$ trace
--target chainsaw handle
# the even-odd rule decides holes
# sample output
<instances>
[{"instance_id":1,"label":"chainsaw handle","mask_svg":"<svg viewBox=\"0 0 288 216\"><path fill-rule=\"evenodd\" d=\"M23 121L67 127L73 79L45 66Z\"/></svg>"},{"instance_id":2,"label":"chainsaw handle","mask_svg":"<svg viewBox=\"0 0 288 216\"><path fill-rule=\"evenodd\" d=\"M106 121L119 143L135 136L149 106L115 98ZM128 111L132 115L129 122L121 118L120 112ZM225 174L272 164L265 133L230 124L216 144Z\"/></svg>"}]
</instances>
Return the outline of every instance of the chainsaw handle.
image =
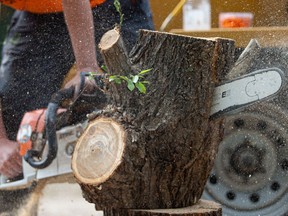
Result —
<instances>
[{"instance_id":1,"label":"chainsaw handle","mask_svg":"<svg viewBox=\"0 0 288 216\"><path fill-rule=\"evenodd\" d=\"M47 134L48 146L48 152L47 157L45 160L41 161L36 161L35 158L40 156L40 153L36 150L28 150L24 157L25 160L34 168L41 169L45 168L51 164L56 157L57 155L58 148L58 144L56 134L56 123L57 111L61 104L63 100L73 98L74 92L74 87L71 87L67 89L62 89L60 90L52 96L51 100L48 105L46 114L46 118L45 125Z\"/></svg>"},{"instance_id":2,"label":"chainsaw handle","mask_svg":"<svg viewBox=\"0 0 288 216\"><path fill-rule=\"evenodd\" d=\"M51 164L57 155L58 148L58 144L56 134L56 123L57 111L61 104L65 99L72 99L74 95L75 87L72 87L60 90L53 95L49 103L47 108L45 125L47 137L48 145L48 152L47 156L45 160L39 161L35 160L36 157L40 157L41 153L36 150L28 150L24 157L25 160L34 168L41 169L45 168ZM86 72L81 72L80 77L80 88L78 94L83 94L85 85L85 77L90 75ZM96 83L100 88L103 83L101 81L102 76L96 77L95 78Z\"/></svg>"}]
</instances>

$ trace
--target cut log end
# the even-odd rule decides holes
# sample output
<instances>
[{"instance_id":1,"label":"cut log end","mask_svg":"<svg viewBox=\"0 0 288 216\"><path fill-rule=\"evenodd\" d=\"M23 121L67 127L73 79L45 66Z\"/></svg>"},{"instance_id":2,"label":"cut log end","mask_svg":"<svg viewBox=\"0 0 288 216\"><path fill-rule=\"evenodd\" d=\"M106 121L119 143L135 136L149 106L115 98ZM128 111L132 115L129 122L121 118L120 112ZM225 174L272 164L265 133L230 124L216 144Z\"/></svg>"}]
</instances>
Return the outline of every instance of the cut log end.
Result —
<instances>
[{"instance_id":1,"label":"cut log end","mask_svg":"<svg viewBox=\"0 0 288 216\"><path fill-rule=\"evenodd\" d=\"M107 50L111 48L119 39L120 36L119 31L117 28L115 28L105 33L101 39L99 44L99 48L102 50Z\"/></svg>"},{"instance_id":2,"label":"cut log end","mask_svg":"<svg viewBox=\"0 0 288 216\"><path fill-rule=\"evenodd\" d=\"M88 184L98 185L106 181L121 162L123 153L125 146L126 141L125 132L121 125L114 121L110 119L106 118L99 118L90 123L88 127L78 141L73 155L72 162L72 168L74 172L76 179L83 183Z\"/></svg>"}]
</instances>

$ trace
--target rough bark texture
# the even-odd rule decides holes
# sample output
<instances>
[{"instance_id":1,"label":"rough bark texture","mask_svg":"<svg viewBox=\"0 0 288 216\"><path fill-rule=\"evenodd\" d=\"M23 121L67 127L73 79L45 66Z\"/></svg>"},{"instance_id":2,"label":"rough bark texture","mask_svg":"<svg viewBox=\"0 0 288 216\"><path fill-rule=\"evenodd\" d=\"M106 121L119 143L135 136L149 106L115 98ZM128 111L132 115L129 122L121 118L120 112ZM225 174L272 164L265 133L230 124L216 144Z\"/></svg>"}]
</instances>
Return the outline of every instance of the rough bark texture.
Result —
<instances>
[{"instance_id":1,"label":"rough bark texture","mask_svg":"<svg viewBox=\"0 0 288 216\"><path fill-rule=\"evenodd\" d=\"M175 216L179 215L184 216L221 216L222 214L221 206L220 205L210 201L198 200L200 201L196 204L190 207L181 208L173 209L162 209L148 210L140 209L142 210L124 209L104 209L103 214L104 212L104 216L171 216Z\"/></svg>"},{"instance_id":2,"label":"rough bark texture","mask_svg":"<svg viewBox=\"0 0 288 216\"><path fill-rule=\"evenodd\" d=\"M213 121L209 119L213 92L216 84L224 79L233 61L234 41L220 38L205 39L143 30L140 34L139 39L130 54L129 61L132 65L129 72L120 68L121 64L117 65L109 60L117 58L119 49L114 49L114 43L118 47L119 43L115 40L109 48L113 50L104 50L107 67L111 74L134 74L142 70L153 68L144 79L150 82L147 94L141 94L135 90L131 92L123 85L111 84L108 88L111 98L110 104L98 116L119 125L125 132L125 145L120 163L107 178L102 178L103 183L96 182L95 184L82 182L76 177L82 189L85 198L90 202L95 203L97 210L108 208L152 209L183 208L197 203L201 196L207 179L211 170L217 149L222 133L221 119ZM75 151L80 151L85 144L78 142ZM76 163L73 156L72 170L81 163L81 159ZM100 160L95 156L94 161ZM95 154L95 148L93 153L91 149L91 154ZM93 122L97 122L97 117Z\"/></svg>"}]
</instances>

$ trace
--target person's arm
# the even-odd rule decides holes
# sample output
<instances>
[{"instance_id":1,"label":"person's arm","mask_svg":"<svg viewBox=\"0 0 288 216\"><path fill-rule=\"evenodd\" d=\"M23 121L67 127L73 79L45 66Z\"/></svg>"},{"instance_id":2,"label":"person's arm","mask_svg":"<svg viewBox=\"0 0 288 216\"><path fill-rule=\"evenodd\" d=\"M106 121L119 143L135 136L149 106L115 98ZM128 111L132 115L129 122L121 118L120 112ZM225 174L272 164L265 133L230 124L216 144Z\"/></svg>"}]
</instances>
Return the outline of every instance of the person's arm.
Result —
<instances>
[{"instance_id":1,"label":"person's arm","mask_svg":"<svg viewBox=\"0 0 288 216\"><path fill-rule=\"evenodd\" d=\"M80 84L80 72L92 72L96 74L102 73L101 69L97 63L96 52L95 40L94 35L94 27L93 20L92 11L89 0L62 0L63 8L65 19L68 29L71 40L76 61L77 73L75 77L65 85L65 89L75 85L75 97L78 93ZM91 79L85 82L85 90L89 92L95 88L95 84Z\"/></svg>"},{"instance_id":2,"label":"person's arm","mask_svg":"<svg viewBox=\"0 0 288 216\"><path fill-rule=\"evenodd\" d=\"M62 0L64 14L66 22L69 32L76 60L76 63L78 71L88 69L101 70L97 64L96 55L96 51L94 35L94 27L92 13L89 0Z\"/></svg>"},{"instance_id":3,"label":"person's arm","mask_svg":"<svg viewBox=\"0 0 288 216\"><path fill-rule=\"evenodd\" d=\"M3 121L1 107L1 102L0 104L0 174L10 178L18 176L22 171L22 159L19 153L19 145L16 141L12 141L7 138L6 131Z\"/></svg>"}]
</instances>

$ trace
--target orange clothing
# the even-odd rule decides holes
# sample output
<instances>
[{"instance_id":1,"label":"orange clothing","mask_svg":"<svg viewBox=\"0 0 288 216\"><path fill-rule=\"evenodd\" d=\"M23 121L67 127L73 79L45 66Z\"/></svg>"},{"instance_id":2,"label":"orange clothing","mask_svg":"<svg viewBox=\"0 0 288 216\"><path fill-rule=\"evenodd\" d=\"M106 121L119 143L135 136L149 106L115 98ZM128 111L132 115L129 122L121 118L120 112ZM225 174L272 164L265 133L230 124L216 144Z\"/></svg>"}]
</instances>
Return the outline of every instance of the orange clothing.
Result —
<instances>
[{"instance_id":1,"label":"orange clothing","mask_svg":"<svg viewBox=\"0 0 288 216\"><path fill-rule=\"evenodd\" d=\"M34 13L48 13L59 12L63 11L62 6L62 0L0 0L0 4L1 3L8 6L18 10L22 10L27 11ZM94 7L106 1L104 0L90 0L91 6L92 7Z\"/></svg>"}]
</instances>

